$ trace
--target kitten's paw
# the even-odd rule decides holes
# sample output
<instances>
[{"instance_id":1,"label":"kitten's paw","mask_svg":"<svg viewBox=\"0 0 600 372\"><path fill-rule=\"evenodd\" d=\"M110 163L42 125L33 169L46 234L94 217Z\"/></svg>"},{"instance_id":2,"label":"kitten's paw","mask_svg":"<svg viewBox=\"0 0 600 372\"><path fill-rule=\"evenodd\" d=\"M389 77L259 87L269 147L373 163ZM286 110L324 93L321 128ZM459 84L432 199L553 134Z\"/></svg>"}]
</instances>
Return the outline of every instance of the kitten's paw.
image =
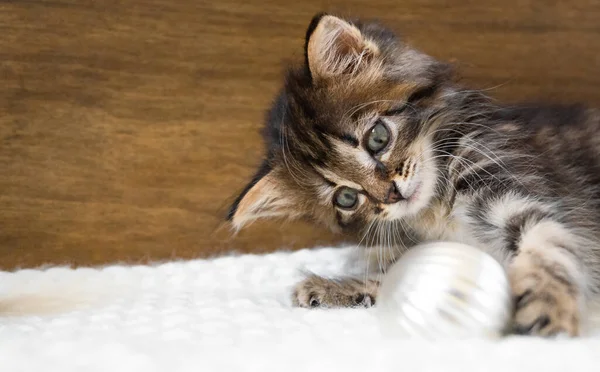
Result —
<instances>
[{"instance_id":1,"label":"kitten's paw","mask_svg":"<svg viewBox=\"0 0 600 372\"><path fill-rule=\"evenodd\" d=\"M530 268L526 273L512 275L511 282L515 299L515 310L513 328L513 332L517 334L542 336L546 337L564 334L575 337L580 334L580 313L578 293L575 286L557 268L557 272L553 272L551 267Z\"/></svg>"},{"instance_id":2,"label":"kitten's paw","mask_svg":"<svg viewBox=\"0 0 600 372\"><path fill-rule=\"evenodd\" d=\"M374 305L379 283L375 281L368 281L366 282L350 278L334 279L327 279L319 276L313 275L298 284L293 291L292 300L295 306L307 308L333 308L356 307L370 307Z\"/></svg>"}]
</instances>

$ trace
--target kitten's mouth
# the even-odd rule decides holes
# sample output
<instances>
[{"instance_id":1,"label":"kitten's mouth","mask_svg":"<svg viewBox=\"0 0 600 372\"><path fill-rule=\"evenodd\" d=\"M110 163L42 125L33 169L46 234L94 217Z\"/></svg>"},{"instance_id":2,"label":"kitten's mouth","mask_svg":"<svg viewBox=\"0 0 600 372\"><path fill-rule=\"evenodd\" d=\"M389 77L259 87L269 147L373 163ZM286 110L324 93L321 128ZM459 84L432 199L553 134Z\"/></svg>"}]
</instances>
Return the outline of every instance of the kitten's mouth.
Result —
<instances>
[{"instance_id":1,"label":"kitten's mouth","mask_svg":"<svg viewBox=\"0 0 600 372\"><path fill-rule=\"evenodd\" d=\"M421 190L422 182L418 182L413 188L413 189L410 195L406 199L409 203L413 202L419 198Z\"/></svg>"},{"instance_id":2,"label":"kitten's mouth","mask_svg":"<svg viewBox=\"0 0 600 372\"><path fill-rule=\"evenodd\" d=\"M428 192L427 187L423 180L419 180L413 183L408 188L404 190L403 199L397 203L385 205L386 214L385 215L386 219L390 220L394 220L417 214L425 205L427 202L427 196Z\"/></svg>"},{"instance_id":3,"label":"kitten's mouth","mask_svg":"<svg viewBox=\"0 0 600 372\"><path fill-rule=\"evenodd\" d=\"M409 187L399 188L401 190L400 192L402 196L402 200L409 203L415 201L419 197L421 189L422 183L422 181L418 181L416 182L412 182L407 186ZM396 183L396 184L398 188L398 184Z\"/></svg>"}]
</instances>

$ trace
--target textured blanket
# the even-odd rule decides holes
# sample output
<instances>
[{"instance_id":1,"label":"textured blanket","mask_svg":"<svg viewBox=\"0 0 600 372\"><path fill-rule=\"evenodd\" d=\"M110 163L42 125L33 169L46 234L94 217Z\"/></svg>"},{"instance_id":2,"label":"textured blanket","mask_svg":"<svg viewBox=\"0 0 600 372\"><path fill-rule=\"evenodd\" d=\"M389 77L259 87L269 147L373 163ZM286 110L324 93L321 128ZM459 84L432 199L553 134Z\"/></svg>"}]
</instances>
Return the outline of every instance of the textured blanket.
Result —
<instances>
[{"instance_id":1,"label":"textured blanket","mask_svg":"<svg viewBox=\"0 0 600 372\"><path fill-rule=\"evenodd\" d=\"M112 266L95 269L50 268L0 273L0 372L25 371L85 371L168 372L191 371L428 371L511 371L600 371L600 332L575 340L545 340L522 337L511 337L499 340L438 341L434 342L383 337L375 309L309 310L293 308L289 297L292 285L301 279L304 270L333 275L345 269L352 250L348 248L327 248L262 255L246 255L144 266Z\"/></svg>"}]
</instances>

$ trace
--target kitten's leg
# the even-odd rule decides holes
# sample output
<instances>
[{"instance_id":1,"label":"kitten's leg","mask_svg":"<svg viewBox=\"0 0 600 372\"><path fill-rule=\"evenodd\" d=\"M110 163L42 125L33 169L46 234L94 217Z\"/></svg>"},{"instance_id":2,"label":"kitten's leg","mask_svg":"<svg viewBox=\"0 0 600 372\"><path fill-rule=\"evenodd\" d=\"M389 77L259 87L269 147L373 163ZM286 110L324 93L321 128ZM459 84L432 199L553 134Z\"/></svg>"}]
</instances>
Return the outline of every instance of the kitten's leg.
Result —
<instances>
[{"instance_id":1,"label":"kitten's leg","mask_svg":"<svg viewBox=\"0 0 600 372\"><path fill-rule=\"evenodd\" d=\"M509 278L515 301L513 330L517 333L547 336L562 333L574 336L580 334L582 313L590 284L590 266L594 263L588 262L595 245L590 240L582 238L580 229L575 229L563 221L569 213L563 213L557 205L545 203L529 196L511 192L502 196L481 194L480 198L475 200L468 217L472 219L474 232L481 241L482 245L505 255ZM569 221L574 221L572 212Z\"/></svg>"},{"instance_id":2,"label":"kitten's leg","mask_svg":"<svg viewBox=\"0 0 600 372\"><path fill-rule=\"evenodd\" d=\"M296 286L293 292L292 299L294 305L299 307L314 308L370 307L374 305L377 293L379 282L371 280L363 281L352 278L329 279L315 275L311 275Z\"/></svg>"},{"instance_id":3,"label":"kitten's leg","mask_svg":"<svg viewBox=\"0 0 600 372\"><path fill-rule=\"evenodd\" d=\"M583 302L582 273L576 257L572 252L577 248L578 241L571 233L560 224L549 220L538 222L521 236L517 254L509 265L509 277L515 298L514 332L520 334L534 334L547 336L564 333L573 336L579 335Z\"/></svg>"}]
</instances>

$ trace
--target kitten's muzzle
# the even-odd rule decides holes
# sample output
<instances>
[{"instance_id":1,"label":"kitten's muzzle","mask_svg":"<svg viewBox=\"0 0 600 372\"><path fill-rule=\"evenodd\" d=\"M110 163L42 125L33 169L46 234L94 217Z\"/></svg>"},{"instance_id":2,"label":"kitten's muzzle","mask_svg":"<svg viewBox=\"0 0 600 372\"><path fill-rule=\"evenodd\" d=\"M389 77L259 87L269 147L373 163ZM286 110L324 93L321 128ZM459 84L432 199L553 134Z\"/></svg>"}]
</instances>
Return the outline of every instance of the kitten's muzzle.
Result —
<instances>
[{"instance_id":1,"label":"kitten's muzzle","mask_svg":"<svg viewBox=\"0 0 600 372\"><path fill-rule=\"evenodd\" d=\"M384 200L385 205L386 204L393 204L405 199L402 195L400 191L398 189L395 182L391 182L391 185Z\"/></svg>"}]
</instances>

